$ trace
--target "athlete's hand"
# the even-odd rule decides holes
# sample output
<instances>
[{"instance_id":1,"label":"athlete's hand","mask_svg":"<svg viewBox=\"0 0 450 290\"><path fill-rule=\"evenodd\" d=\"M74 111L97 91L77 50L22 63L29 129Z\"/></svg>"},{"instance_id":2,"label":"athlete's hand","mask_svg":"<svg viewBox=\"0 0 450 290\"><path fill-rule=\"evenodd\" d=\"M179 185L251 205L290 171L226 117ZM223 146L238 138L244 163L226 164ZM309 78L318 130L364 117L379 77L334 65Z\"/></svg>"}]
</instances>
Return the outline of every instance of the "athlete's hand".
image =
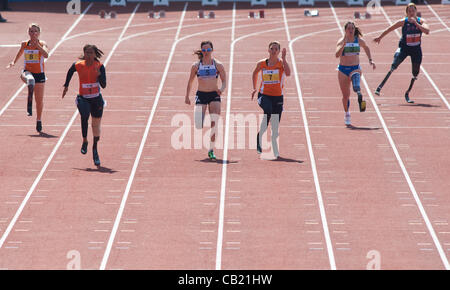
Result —
<instances>
[{"instance_id":1,"label":"athlete's hand","mask_svg":"<svg viewBox=\"0 0 450 290\"><path fill-rule=\"evenodd\" d=\"M283 48L282 51L282 59L285 60L287 51L286 48Z\"/></svg>"},{"instance_id":2,"label":"athlete's hand","mask_svg":"<svg viewBox=\"0 0 450 290\"><path fill-rule=\"evenodd\" d=\"M32 46L41 47L40 43L38 38L31 38L30 43Z\"/></svg>"},{"instance_id":3,"label":"athlete's hand","mask_svg":"<svg viewBox=\"0 0 450 290\"><path fill-rule=\"evenodd\" d=\"M374 62L372 61L370 61L370 64L372 67L374 71L376 68L376 66Z\"/></svg>"},{"instance_id":4,"label":"athlete's hand","mask_svg":"<svg viewBox=\"0 0 450 290\"><path fill-rule=\"evenodd\" d=\"M10 62L6 67L8 69L15 65L15 63L14 62Z\"/></svg>"},{"instance_id":5,"label":"athlete's hand","mask_svg":"<svg viewBox=\"0 0 450 290\"><path fill-rule=\"evenodd\" d=\"M380 43L381 39L381 37L376 37L378 38L374 38L373 41L378 44Z\"/></svg>"},{"instance_id":6,"label":"athlete's hand","mask_svg":"<svg viewBox=\"0 0 450 290\"><path fill-rule=\"evenodd\" d=\"M62 94L62 97L63 99L66 94L68 90L68 87L64 87Z\"/></svg>"},{"instance_id":7,"label":"athlete's hand","mask_svg":"<svg viewBox=\"0 0 450 290\"><path fill-rule=\"evenodd\" d=\"M251 95L251 100L255 99L254 98L254 96L257 90L255 89L254 89Z\"/></svg>"},{"instance_id":8,"label":"athlete's hand","mask_svg":"<svg viewBox=\"0 0 450 290\"><path fill-rule=\"evenodd\" d=\"M221 96L222 92L220 89L217 89L216 91L219 96Z\"/></svg>"},{"instance_id":9,"label":"athlete's hand","mask_svg":"<svg viewBox=\"0 0 450 290\"><path fill-rule=\"evenodd\" d=\"M413 24L417 24L417 20L416 17L408 17L408 22L412 23Z\"/></svg>"},{"instance_id":10,"label":"athlete's hand","mask_svg":"<svg viewBox=\"0 0 450 290\"><path fill-rule=\"evenodd\" d=\"M185 104L191 105L189 104L191 104L190 100L188 96L186 96L185 99Z\"/></svg>"}]
</instances>

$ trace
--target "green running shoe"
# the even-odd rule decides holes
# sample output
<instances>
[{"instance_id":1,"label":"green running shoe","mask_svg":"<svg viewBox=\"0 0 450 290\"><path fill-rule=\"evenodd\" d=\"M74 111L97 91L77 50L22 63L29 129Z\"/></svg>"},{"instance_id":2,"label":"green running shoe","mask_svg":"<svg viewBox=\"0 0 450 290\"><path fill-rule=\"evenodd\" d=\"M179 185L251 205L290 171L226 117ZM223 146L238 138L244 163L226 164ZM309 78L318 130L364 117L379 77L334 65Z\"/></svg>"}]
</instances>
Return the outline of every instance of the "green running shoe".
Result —
<instances>
[{"instance_id":1,"label":"green running shoe","mask_svg":"<svg viewBox=\"0 0 450 290\"><path fill-rule=\"evenodd\" d=\"M216 156L214 154L213 150L211 150L208 152L208 156L210 160L216 160Z\"/></svg>"}]
</instances>

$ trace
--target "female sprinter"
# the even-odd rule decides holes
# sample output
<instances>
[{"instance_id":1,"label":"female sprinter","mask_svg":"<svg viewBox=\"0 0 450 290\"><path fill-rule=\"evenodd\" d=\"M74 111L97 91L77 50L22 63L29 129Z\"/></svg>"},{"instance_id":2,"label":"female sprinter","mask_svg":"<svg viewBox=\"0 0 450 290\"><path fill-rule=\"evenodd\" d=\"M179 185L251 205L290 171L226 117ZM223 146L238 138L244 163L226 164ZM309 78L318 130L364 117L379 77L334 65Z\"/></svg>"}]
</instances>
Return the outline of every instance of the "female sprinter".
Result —
<instances>
[{"instance_id":1,"label":"female sprinter","mask_svg":"<svg viewBox=\"0 0 450 290\"><path fill-rule=\"evenodd\" d=\"M279 134L279 123L281 119L281 115L283 110L283 90L285 77L291 74L290 68L286 60L286 48L283 47L281 59L279 57L281 46L278 41L271 41L268 48L269 57L265 59L258 61L252 75L253 90L251 98L253 100L257 85L259 71L261 74L261 82L258 94L258 104L263 109L264 115L257 137L257 151L259 155L262 151L261 145L262 137L268 127L270 121L272 125L272 146L274 155L277 159L279 156L277 138ZM271 118L273 114L275 118Z\"/></svg>"},{"instance_id":2,"label":"female sprinter","mask_svg":"<svg viewBox=\"0 0 450 290\"><path fill-rule=\"evenodd\" d=\"M209 113L211 117L211 128L210 145L208 153L208 157L212 160L216 160L216 157L214 153L215 140L217 128L216 127L219 115L220 115L221 95L226 90L226 73L223 64L216 59L212 57L213 45L211 41L202 41L200 47L201 49L194 52L198 57L199 61L192 64L190 75L187 86L185 99L185 103L189 105L191 104L189 97L193 81L197 75L198 83L198 88L195 99L195 106L194 113L195 125L197 129L203 128L203 123L207 106L209 109ZM217 78L220 76L221 82L221 87L219 90Z\"/></svg>"},{"instance_id":3,"label":"female sprinter","mask_svg":"<svg viewBox=\"0 0 450 290\"><path fill-rule=\"evenodd\" d=\"M39 25L35 23L29 24L28 32L30 39L21 43L21 46L15 58L7 67L8 68L13 67L20 57L24 54L24 68L21 73L21 78L23 82L27 84L28 89L27 106L27 112L30 117L32 114L32 106L33 94L35 95L37 116L36 121L36 130L41 133L42 129L42 117L43 105L44 87L46 79L44 71L44 59L48 57L49 52L46 42L39 39L41 30Z\"/></svg>"},{"instance_id":4,"label":"female sprinter","mask_svg":"<svg viewBox=\"0 0 450 290\"><path fill-rule=\"evenodd\" d=\"M382 33L379 37L375 38L374 41L379 44L382 38L392 31L398 28L402 27L402 36L399 42L399 46L394 55L394 59L390 70L378 87L375 92L376 95L380 95L381 90L393 71L402 63L407 56L410 56L412 65L412 78L409 86L405 94L405 99L409 104L414 102L409 98L409 94L419 73L422 60L421 38L422 33L429 34L430 30L428 25L423 18L417 16L417 6L413 3L409 3L406 7L406 17L399 20L384 31Z\"/></svg>"},{"instance_id":5,"label":"female sprinter","mask_svg":"<svg viewBox=\"0 0 450 290\"><path fill-rule=\"evenodd\" d=\"M75 62L70 68L67 74L62 95L62 99L66 95L70 81L75 71L79 74L79 94L77 95L76 102L81 118L81 124L83 141L81 149L81 154L86 154L88 143L87 137L88 129L88 121L91 114L92 116L93 148L92 146L94 164L100 167L100 161L98 153L97 144L100 138L100 126L103 113L103 108L105 103L100 92L100 86L105 89L106 85L106 72L103 64L99 60L104 53L94 45L87 44L83 48L83 54L80 58L80 61Z\"/></svg>"},{"instance_id":6,"label":"female sprinter","mask_svg":"<svg viewBox=\"0 0 450 290\"><path fill-rule=\"evenodd\" d=\"M342 94L342 102L345 113L345 124L350 127L351 123L351 119L349 110L350 100L349 101L350 93L350 84L352 85L353 91L357 93L360 112L364 112L366 108L366 103L363 99L361 92L360 84L361 70L359 58L360 51L360 47L362 47L369 59L369 62L375 70L375 64L372 60L370 50L362 38L362 34L360 30L354 23L349 21L345 25L345 34L337 43L336 53L335 56L341 60L338 67L338 78Z\"/></svg>"}]
</instances>

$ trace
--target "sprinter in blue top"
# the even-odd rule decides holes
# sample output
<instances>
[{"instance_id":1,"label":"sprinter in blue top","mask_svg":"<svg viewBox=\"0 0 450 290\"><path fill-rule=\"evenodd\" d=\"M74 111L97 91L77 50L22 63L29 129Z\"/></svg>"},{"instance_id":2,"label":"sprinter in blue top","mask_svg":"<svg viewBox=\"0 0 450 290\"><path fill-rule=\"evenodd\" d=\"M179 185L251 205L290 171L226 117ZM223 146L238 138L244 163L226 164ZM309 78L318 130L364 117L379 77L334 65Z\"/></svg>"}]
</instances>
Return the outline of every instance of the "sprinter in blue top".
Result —
<instances>
[{"instance_id":1,"label":"sprinter in blue top","mask_svg":"<svg viewBox=\"0 0 450 290\"><path fill-rule=\"evenodd\" d=\"M409 86L405 94L405 98L408 103L414 103L408 96L419 73L422 60L421 38L422 33L429 34L430 30L428 25L423 18L417 16L417 6L413 3L409 3L406 8L406 17L399 20L388 28L378 37L373 40L379 44L382 38L392 31L398 28L402 27L402 36L399 42L399 47L395 53L393 62L390 70L377 88L375 92L376 95L380 95L381 90L393 71L400 65L407 56L411 56L412 70L412 78Z\"/></svg>"},{"instance_id":2,"label":"sprinter in blue top","mask_svg":"<svg viewBox=\"0 0 450 290\"><path fill-rule=\"evenodd\" d=\"M194 120L196 129L202 129L206 111L208 107L211 120L211 129L210 142L208 154L209 159L216 160L214 152L217 129L217 125L219 120L221 108L221 96L226 88L226 73L223 64L212 56L213 52L213 45L211 41L201 41L200 48L193 53L198 56L198 61L192 65L186 90L185 103L189 105L191 104L189 97L194 79L197 77L198 83L198 89L195 98ZM221 88L218 87L218 81L219 77L221 81Z\"/></svg>"}]
</instances>

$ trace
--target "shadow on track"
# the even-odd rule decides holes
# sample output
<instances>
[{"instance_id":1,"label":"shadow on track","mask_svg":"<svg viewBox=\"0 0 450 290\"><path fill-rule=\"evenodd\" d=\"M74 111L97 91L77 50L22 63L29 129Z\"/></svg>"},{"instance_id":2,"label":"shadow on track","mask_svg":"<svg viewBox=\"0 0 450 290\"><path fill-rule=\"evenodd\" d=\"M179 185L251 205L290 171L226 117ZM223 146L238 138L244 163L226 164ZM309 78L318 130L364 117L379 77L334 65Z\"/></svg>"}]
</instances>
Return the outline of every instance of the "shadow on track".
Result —
<instances>
[{"instance_id":1,"label":"shadow on track","mask_svg":"<svg viewBox=\"0 0 450 290\"><path fill-rule=\"evenodd\" d=\"M73 169L81 171L90 172L95 172L106 173L113 174L117 172L119 171L117 171L106 167L100 166L96 167L98 168L84 168L86 169L78 168L73 168Z\"/></svg>"}]
</instances>

